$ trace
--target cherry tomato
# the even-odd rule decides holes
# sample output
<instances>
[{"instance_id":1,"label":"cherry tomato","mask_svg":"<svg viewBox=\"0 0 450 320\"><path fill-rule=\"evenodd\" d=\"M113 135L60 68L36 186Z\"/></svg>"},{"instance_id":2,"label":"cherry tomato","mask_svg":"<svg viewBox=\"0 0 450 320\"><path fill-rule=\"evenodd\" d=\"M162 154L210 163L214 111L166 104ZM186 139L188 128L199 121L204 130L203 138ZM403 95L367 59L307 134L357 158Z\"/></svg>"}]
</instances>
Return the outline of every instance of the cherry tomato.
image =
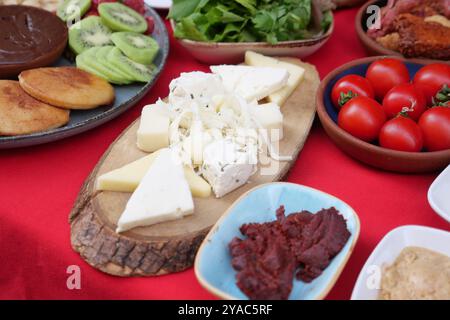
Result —
<instances>
[{"instance_id":1,"label":"cherry tomato","mask_svg":"<svg viewBox=\"0 0 450 320\"><path fill-rule=\"evenodd\" d=\"M382 103L385 113L388 118L393 118L403 111L407 111L408 116L415 121L418 121L421 115L426 109L426 99L421 89L412 84L407 83L396 86L389 91L385 96Z\"/></svg>"},{"instance_id":2,"label":"cherry tomato","mask_svg":"<svg viewBox=\"0 0 450 320\"><path fill-rule=\"evenodd\" d=\"M450 149L450 108L446 107L433 107L425 112L421 117L419 121L419 125L423 132L424 136L424 145L428 151L436 151Z\"/></svg>"},{"instance_id":3,"label":"cherry tomato","mask_svg":"<svg viewBox=\"0 0 450 320\"><path fill-rule=\"evenodd\" d=\"M410 79L408 70L404 64L400 61L395 59L389 58L385 58L373 62L369 67L366 73L366 77L371 83L375 93L375 97L380 101L382 101L387 92L393 88L393 87L404 83L408 83Z\"/></svg>"},{"instance_id":4,"label":"cherry tomato","mask_svg":"<svg viewBox=\"0 0 450 320\"><path fill-rule=\"evenodd\" d=\"M432 100L436 93L442 89L445 84L450 87L450 65L442 63L434 63L423 67L418 71L414 77L413 82L414 84L422 89L426 97L428 105L431 106L432 104Z\"/></svg>"},{"instance_id":5,"label":"cherry tomato","mask_svg":"<svg viewBox=\"0 0 450 320\"><path fill-rule=\"evenodd\" d=\"M365 78L358 75L352 75L354 74L345 76L339 80L337 82L333 87L331 95L334 106L339 109L347 102L351 99L356 96L363 96L371 98L374 98L374 91L370 82Z\"/></svg>"},{"instance_id":6,"label":"cherry tomato","mask_svg":"<svg viewBox=\"0 0 450 320\"><path fill-rule=\"evenodd\" d=\"M381 128L385 122L386 118L382 106L376 101L367 97L355 97L345 104L340 111L338 117L338 125L343 129L352 135L362 140L369 142L375 140L378 136Z\"/></svg>"},{"instance_id":7,"label":"cherry tomato","mask_svg":"<svg viewBox=\"0 0 450 320\"><path fill-rule=\"evenodd\" d=\"M420 152L423 147L423 136L421 128L417 124L417 123L407 116L400 115L386 122L381 129L379 139L380 146L390 149L409 152Z\"/></svg>"}]
</instances>

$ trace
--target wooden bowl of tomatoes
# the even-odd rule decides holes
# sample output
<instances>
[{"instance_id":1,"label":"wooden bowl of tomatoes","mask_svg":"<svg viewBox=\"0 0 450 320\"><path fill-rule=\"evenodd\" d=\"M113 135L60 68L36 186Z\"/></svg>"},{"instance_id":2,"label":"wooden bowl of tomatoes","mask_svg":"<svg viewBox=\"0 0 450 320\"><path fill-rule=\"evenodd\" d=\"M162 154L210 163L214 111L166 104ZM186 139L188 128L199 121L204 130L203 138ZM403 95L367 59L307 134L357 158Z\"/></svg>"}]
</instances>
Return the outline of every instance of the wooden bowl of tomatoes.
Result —
<instances>
[{"instance_id":1,"label":"wooden bowl of tomatoes","mask_svg":"<svg viewBox=\"0 0 450 320\"><path fill-rule=\"evenodd\" d=\"M406 59L396 56L379 56L360 59L346 64L333 71L322 81L317 94L317 107L320 120L327 134L342 150L359 161L384 170L405 173L420 173L437 171L447 166L450 162L450 63L416 59Z\"/></svg>"}]
</instances>

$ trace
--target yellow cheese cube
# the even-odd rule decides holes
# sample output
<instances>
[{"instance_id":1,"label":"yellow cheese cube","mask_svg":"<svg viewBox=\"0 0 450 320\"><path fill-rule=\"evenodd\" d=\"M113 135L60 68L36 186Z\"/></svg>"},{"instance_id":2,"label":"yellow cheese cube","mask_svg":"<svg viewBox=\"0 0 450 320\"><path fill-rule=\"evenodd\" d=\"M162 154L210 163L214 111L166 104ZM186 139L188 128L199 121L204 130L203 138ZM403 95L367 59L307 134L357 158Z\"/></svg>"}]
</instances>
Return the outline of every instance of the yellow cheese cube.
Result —
<instances>
[{"instance_id":1,"label":"yellow cheese cube","mask_svg":"<svg viewBox=\"0 0 450 320\"><path fill-rule=\"evenodd\" d=\"M137 145L140 150L147 152L153 152L158 150L169 146L169 130L170 120L168 116L150 108L144 108L141 116L140 123L137 133Z\"/></svg>"},{"instance_id":2,"label":"yellow cheese cube","mask_svg":"<svg viewBox=\"0 0 450 320\"><path fill-rule=\"evenodd\" d=\"M267 130L268 138L272 141L278 141L283 139L283 116L278 105L274 103L269 103L265 104L257 105L252 106L250 110L252 114L262 127Z\"/></svg>"}]
</instances>

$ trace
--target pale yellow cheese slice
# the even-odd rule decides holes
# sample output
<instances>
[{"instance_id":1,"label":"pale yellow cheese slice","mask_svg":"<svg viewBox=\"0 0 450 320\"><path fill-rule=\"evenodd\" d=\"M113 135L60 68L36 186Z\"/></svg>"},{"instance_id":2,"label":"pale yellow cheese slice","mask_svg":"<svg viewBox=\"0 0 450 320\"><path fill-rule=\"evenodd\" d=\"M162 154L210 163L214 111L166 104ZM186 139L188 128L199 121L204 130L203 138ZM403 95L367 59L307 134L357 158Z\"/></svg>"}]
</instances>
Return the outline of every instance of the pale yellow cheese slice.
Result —
<instances>
[{"instance_id":1,"label":"pale yellow cheese slice","mask_svg":"<svg viewBox=\"0 0 450 320\"><path fill-rule=\"evenodd\" d=\"M106 173L97 178L96 190L123 192L134 192L148 170L157 156L159 151L153 153L128 164L122 167ZM191 192L194 197L209 197L211 193L211 187L206 181L195 173L192 168L185 166L184 169L184 173L189 185Z\"/></svg>"},{"instance_id":2,"label":"pale yellow cheese slice","mask_svg":"<svg viewBox=\"0 0 450 320\"><path fill-rule=\"evenodd\" d=\"M286 86L274 93L268 96L268 100L281 106L282 106L289 97L302 81L304 77L305 73L305 69L297 65L289 63L270 57L265 56L251 51L247 51L245 55L245 62L247 65L259 67L264 67L281 68L285 69L289 72L289 76L288 81Z\"/></svg>"},{"instance_id":3,"label":"pale yellow cheese slice","mask_svg":"<svg viewBox=\"0 0 450 320\"><path fill-rule=\"evenodd\" d=\"M268 103L264 104L256 105L250 107L250 112L255 118L263 128L267 130L268 138L272 141L278 141L283 139L283 116L278 105L274 103Z\"/></svg>"},{"instance_id":4,"label":"pale yellow cheese slice","mask_svg":"<svg viewBox=\"0 0 450 320\"><path fill-rule=\"evenodd\" d=\"M137 145L140 150L147 152L152 152L169 146L169 129L170 121L169 117L165 114L161 113L157 107L153 106L147 106L143 108L140 120L140 124L137 133Z\"/></svg>"}]
</instances>

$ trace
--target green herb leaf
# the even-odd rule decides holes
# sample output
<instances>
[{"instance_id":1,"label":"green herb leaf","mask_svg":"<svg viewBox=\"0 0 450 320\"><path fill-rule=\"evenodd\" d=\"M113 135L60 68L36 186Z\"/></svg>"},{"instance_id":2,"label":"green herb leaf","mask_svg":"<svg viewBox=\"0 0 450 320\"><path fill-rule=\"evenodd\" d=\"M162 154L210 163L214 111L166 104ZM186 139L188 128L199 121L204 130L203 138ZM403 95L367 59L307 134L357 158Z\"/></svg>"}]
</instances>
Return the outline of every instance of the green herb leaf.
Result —
<instances>
[{"instance_id":1,"label":"green herb leaf","mask_svg":"<svg viewBox=\"0 0 450 320\"><path fill-rule=\"evenodd\" d=\"M169 17L176 20L175 37L201 41L228 42L266 42L274 44L280 41L285 41L309 38L317 35L317 29L313 29L311 25L311 0L182 0L174 0L173 6L169 13ZM327 30L333 19L331 11L326 11L321 22L322 32Z\"/></svg>"},{"instance_id":2,"label":"green herb leaf","mask_svg":"<svg viewBox=\"0 0 450 320\"><path fill-rule=\"evenodd\" d=\"M168 17L168 18L178 20L182 18L186 17L193 13L199 4L205 1L199 0L173 0L173 4L169 12Z\"/></svg>"}]
</instances>

